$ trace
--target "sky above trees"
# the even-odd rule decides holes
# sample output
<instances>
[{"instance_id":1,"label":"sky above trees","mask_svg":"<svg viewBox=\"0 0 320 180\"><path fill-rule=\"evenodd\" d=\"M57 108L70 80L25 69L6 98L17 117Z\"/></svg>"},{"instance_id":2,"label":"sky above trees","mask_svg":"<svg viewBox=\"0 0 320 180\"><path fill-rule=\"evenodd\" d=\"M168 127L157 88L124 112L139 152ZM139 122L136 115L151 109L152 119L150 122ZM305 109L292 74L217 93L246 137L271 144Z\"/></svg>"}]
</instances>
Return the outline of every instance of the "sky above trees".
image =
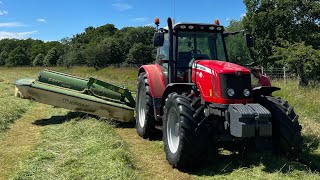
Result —
<instances>
[{"instance_id":1,"label":"sky above trees","mask_svg":"<svg viewBox=\"0 0 320 180\"><path fill-rule=\"evenodd\" d=\"M165 27L166 18L170 16L176 19L176 22L197 22L212 23L216 18L220 20L221 24L227 26L232 19L238 20L245 14L246 10L242 0L200 0L196 1L190 0L164 0L160 1L148 0L141 0L137 1L131 0L79 0L75 1L57 0L44 0L46 1L32 0L25 1L17 0L0 0L0 39L7 38L19 38L17 39L33 38L46 41L57 40L67 37L71 37L75 34L80 33L88 26L92 26L97 27L109 23L113 24L118 28L129 26L144 26L149 25L153 26L153 19L158 16Z\"/></svg>"}]
</instances>

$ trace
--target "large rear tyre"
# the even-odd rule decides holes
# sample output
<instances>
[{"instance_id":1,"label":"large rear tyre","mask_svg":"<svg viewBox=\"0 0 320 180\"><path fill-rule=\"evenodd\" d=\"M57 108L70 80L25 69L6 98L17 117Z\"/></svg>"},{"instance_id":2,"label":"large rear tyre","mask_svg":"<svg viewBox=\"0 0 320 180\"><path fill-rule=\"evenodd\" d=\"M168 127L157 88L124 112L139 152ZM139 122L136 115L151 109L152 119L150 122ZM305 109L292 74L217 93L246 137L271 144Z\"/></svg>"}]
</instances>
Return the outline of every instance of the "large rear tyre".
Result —
<instances>
[{"instance_id":1,"label":"large rear tyre","mask_svg":"<svg viewBox=\"0 0 320 180\"><path fill-rule=\"evenodd\" d=\"M272 120L271 118L273 128L272 133L273 148L275 153L287 157L292 158L296 158L300 153L302 148L301 125L299 124L298 117L291 106L289 106L288 102L283 100L279 98L267 96L260 97L258 102L260 103L270 111L272 115Z\"/></svg>"},{"instance_id":2,"label":"large rear tyre","mask_svg":"<svg viewBox=\"0 0 320 180\"><path fill-rule=\"evenodd\" d=\"M173 167L182 170L189 170L201 167L201 166L206 164L212 160L209 155L214 155L214 147L210 141L209 135L207 127L199 127L198 124L200 120L203 116L193 107L194 104L191 99L184 95L180 95L176 93L169 94L164 107L163 124L163 133L164 149L166 154L166 158Z\"/></svg>"},{"instance_id":3,"label":"large rear tyre","mask_svg":"<svg viewBox=\"0 0 320 180\"><path fill-rule=\"evenodd\" d=\"M136 111L136 128L137 132L141 137L145 139L153 137L156 130L155 126L155 122L153 106L153 99L150 92L150 89L146 73L144 72L139 75L137 85L138 92L137 93L137 101L136 99L137 104L135 109Z\"/></svg>"}]
</instances>

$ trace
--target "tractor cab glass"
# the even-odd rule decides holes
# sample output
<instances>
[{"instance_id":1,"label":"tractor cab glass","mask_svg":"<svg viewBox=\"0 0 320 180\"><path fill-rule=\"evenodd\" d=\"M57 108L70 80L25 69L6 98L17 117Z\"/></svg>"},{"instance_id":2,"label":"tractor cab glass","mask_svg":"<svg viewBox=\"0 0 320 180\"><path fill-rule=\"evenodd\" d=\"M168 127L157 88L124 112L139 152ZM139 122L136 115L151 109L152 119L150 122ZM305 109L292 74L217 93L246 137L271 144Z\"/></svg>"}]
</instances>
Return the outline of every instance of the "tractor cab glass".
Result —
<instances>
[{"instance_id":1,"label":"tractor cab glass","mask_svg":"<svg viewBox=\"0 0 320 180\"><path fill-rule=\"evenodd\" d=\"M208 60L217 60L226 61L225 51L223 43L222 35L221 33L213 32L179 32L178 35L177 65L177 69L188 69L190 65L191 60L201 60L203 59Z\"/></svg>"},{"instance_id":2,"label":"tractor cab glass","mask_svg":"<svg viewBox=\"0 0 320 180\"><path fill-rule=\"evenodd\" d=\"M158 53L157 51L157 58L156 56L157 62L161 65L166 68L168 67L168 63L167 63L169 59L169 35L170 34L166 33L164 35L164 40L162 46L157 49Z\"/></svg>"},{"instance_id":3,"label":"tractor cab glass","mask_svg":"<svg viewBox=\"0 0 320 180\"><path fill-rule=\"evenodd\" d=\"M252 63L253 65L254 60L251 54L250 53L250 48L254 47L253 46L253 40L250 34L247 34L243 35L243 33L240 33L235 35L225 37L226 46L228 50L228 56L229 62L248 67L250 67Z\"/></svg>"}]
</instances>

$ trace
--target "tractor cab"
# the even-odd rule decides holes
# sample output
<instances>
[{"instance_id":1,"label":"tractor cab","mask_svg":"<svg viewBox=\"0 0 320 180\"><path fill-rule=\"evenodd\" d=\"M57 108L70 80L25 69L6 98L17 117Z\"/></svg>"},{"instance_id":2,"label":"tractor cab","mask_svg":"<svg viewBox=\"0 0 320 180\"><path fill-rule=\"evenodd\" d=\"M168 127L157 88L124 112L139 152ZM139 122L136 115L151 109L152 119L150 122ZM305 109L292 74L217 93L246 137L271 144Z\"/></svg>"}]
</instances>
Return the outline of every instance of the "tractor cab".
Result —
<instances>
[{"instance_id":1,"label":"tractor cab","mask_svg":"<svg viewBox=\"0 0 320 180\"><path fill-rule=\"evenodd\" d=\"M157 63L164 67L165 70L168 70L170 60L170 44L173 44L172 51L173 52L172 57L175 73L173 73L174 77L171 82L186 82L190 81L190 71L192 64L195 60L214 60L227 61L227 56L223 34L224 28L218 24L207 24L185 23L178 23L173 26L173 41L170 43L169 33L169 27L162 28L158 30L154 37L154 43L157 47Z\"/></svg>"},{"instance_id":2,"label":"tractor cab","mask_svg":"<svg viewBox=\"0 0 320 180\"><path fill-rule=\"evenodd\" d=\"M169 79L170 84L174 82L179 83L191 82L192 69L192 65L195 60L214 60L218 61L229 62L226 46L225 37L229 36L229 33L224 33L224 27L220 25L219 21L216 19L215 24L193 23L177 23L172 26L172 39L170 42L170 27L161 28L155 33L154 40L154 45L157 46L157 55L156 59L157 63L163 67L164 74L169 74L165 71L171 71ZM172 53L170 59L170 52ZM170 45L172 45L171 50ZM157 21L156 23L158 27Z\"/></svg>"}]
</instances>

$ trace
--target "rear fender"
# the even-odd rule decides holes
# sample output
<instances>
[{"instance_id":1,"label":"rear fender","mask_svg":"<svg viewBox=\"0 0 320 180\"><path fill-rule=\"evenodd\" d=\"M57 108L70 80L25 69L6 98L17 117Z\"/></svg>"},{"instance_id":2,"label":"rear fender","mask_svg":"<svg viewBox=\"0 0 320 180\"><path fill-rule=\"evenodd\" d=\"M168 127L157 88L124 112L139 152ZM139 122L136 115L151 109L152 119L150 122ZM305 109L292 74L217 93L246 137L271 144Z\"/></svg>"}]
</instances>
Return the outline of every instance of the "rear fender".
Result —
<instances>
[{"instance_id":1,"label":"rear fender","mask_svg":"<svg viewBox=\"0 0 320 180\"><path fill-rule=\"evenodd\" d=\"M281 88L270 86L259 86L257 87L256 87L252 89L252 93L254 97L262 95L268 96L272 94L272 93L276 91L281 90Z\"/></svg>"},{"instance_id":2,"label":"rear fender","mask_svg":"<svg viewBox=\"0 0 320 180\"><path fill-rule=\"evenodd\" d=\"M161 117L163 114L163 108L165 104L166 99L169 94L173 92L181 93L184 92L188 92L192 90L192 86L193 87L196 85L193 83L170 83L172 84L168 84L163 94L161 102L160 113Z\"/></svg>"}]
</instances>

